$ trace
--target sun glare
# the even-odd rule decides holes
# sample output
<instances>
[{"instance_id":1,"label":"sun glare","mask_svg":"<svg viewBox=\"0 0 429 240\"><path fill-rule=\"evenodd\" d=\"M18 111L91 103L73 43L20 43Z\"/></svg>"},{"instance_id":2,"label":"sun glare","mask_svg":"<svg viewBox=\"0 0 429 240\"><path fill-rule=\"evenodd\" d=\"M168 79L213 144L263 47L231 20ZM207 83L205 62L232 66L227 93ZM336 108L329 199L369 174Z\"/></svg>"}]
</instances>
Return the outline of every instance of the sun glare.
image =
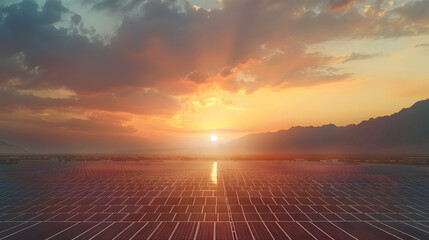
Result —
<instances>
[{"instance_id":1,"label":"sun glare","mask_svg":"<svg viewBox=\"0 0 429 240\"><path fill-rule=\"evenodd\" d=\"M212 167L211 178L211 182L217 184L217 162L214 162Z\"/></svg>"},{"instance_id":2,"label":"sun glare","mask_svg":"<svg viewBox=\"0 0 429 240\"><path fill-rule=\"evenodd\" d=\"M210 141L216 142L218 140L218 136L214 134L212 135L211 135L210 139L212 140Z\"/></svg>"}]
</instances>

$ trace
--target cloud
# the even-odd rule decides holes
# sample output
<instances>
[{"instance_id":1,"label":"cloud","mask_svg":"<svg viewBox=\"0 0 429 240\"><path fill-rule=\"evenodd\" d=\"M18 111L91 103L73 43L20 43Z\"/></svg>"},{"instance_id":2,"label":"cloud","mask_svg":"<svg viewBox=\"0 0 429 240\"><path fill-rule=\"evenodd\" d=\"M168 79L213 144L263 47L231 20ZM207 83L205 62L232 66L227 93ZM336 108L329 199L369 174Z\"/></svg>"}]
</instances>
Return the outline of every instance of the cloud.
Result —
<instances>
[{"instance_id":1,"label":"cloud","mask_svg":"<svg viewBox=\"0 0 429 240\"><path fill-rule=\"evenodd\" d=\"M23 93L9 89L0 89L0 102L7 103L0 105L0 111L10 112L18 108L26 108L38 112L49 109L66 109L71 108L87 110L94 110L114 112L123 112L141 115L171 115L178 110L180 106L176 99L162 93L151 90L135 91L133 90L125 91L121 94L104 93L93 95L86 95L76 96L69 98L65 98L41 97L33 95L27 92Z\"/></svg>"},{"instance_id":2,"label":"cloud","mask_svg":"<svg viewBox=\"0 0 429 240\"><path fill-rule=\"evenodd\" d=\"M41 21L45 23L50 24L55 23L61 20L61 17L63 14L68 12L68 9L63 6L60 0L47 0L43 6L41 14Z\"/></svg>"},{"instance_id":3,"label":"cloud","mask_svg":"<svg viewBox=\"0 0 429 240\"><path fill-rule=\"evenodd\" d=\"M156 0L140 1L93 1L92 5L117 10L125 6L141 5L141 15L125 17L114 38L107 44L98 41L64 27L54 27L68 13L74 26L81 21L78 15L73 14L56 0L50 0L45 3L40 10L35 2L27 1L1 8L0 30L2 34L0 42L0 66L3 70L1 81L5 81L13 77L21 79L22 83L19 87L23 89L50 88L65 87L79 94L90 94L104 92L114 92L119 88L127 87L142 88L156 88L163 92L177 96L192 93L210 77L217 76L221 86L229 86L222 83L227 80L225 69L233 69L252 61L265 66L269 63L266 59L285 54L284 58L295 58L309 61L302 64L305 68L297 68L295 73L277 73L278 78L266 80L265 76L257 77L253 88L287 86L286 82L292 82L294 78L286 78L308 72L312 76L317 76L316 68L331 68L330 56L325 57L326 62L314 61L314 55L306 49L306 45L342 38L388 37L420 34L428 31L427 24L415 23L410 12L426 7L427 3L419 2L411 3L393 10L383 16L364 15L349 1L283 1L227 0L223 2L223 8L210 11L201 8L197 10L188 4L180 4L176 1L160 1ZM328 9L348 6L347 10L333 12ZM421 14L417 14L419 20L426 17ZM323 79L328 75L323 73L319 79ZM341 75L332 71L329 75ZM394 12L402 17L395 17ZM299 85L299 80L292 85Z\"/></svg>"},{"instance_id":4,"label":"cloud","mask_svg":"<svg viewBox=\"0 0 429 240\"><path fill-rule=\"evenodd\" d=\"M137 132L135 128L131 126L123 126L119 124L113 123L109 121L107 122L98 122L93 119L81 120L83 119L69 119L69 120L56 124L59 127L63 127L68 129L73 130L84 132L86 133L91 132L101 132L118 133L130 133ZM50 123L49 126L55 125L55 124Z\"/></svg>"},{"instance_id":5,"label":"cloud","mask_svg":"<svg viewBox=\"0 0 429 240\"><path fill-rule=\"evenodd\" d=\"M218 134L225 134L225 135L237 133L246 133L250 131L249 129L243 129L225 128L220 128L216 129L212 129L194 130L177 129L173 129L170 131L176 132L190 134L199 134L206 135L215 133Z\"/></svg>"},{"instance_id":6,"label":"cloud","mask_svg":"<svg viewBox=\"0 0 429 240\"><path fill-rule=\"evenodd\" d=\"M146 1L144 0L86 0L83 4L92 5L93 10L100 10L119 11L129 11L136 8L144 2Z\"/></svg>"},{"instance_id":7,"label":"cloud","mask_svg":"<svg viewBox=\"0 0 429 240\"><path fill-rule=\"evenodd\" d=\"M429 2L425 0L420 0L422 1L410 1L404 5L393 10L393 12L400 14L401 16L410 21L418 22L423 23L429 23Z\"/></svg>"},{"instance_id":8,"label":"cloud","mask_svg":"<svg viewBox=\"0 0 429 240\"><path fill-rule=\"evenodd\" d=\"M71 21L72 25L78 25L81 21L82 17L78 14L74 14L71 18Z\"/></svg>"},{"instance_id":9,"label":"cloud","mask_svg":"<svg viewBox=\"0 0 429 240\"><path fill-rule=\"evenodd\" d=\"M197 83L203 83L207 80L208 76L207 74L203 74L198 72L199 71L191 72L186 75L186 80Z\"/></svg>"},{"instance_id":10,"label":"cloud","mask_svg":"<svg viewBox=\"0 0 429 240\"><path fill-rule=\"evenodd\" d=\"M354 0L331 0L329 3L329 7L331 11L338 11L343 10L347 8L354 3Z\"/></svg>"},{"instance_id":11,"label":"cloud","mask_svg":"<svg viewBox=\"0 0 429 240\"><path fill-rule=\"evenodd\" d=\"M290 50L279 51L278 54L274 54L267 58L257 61L250 61L245 64L239 65L235 71L235 73L230 75L222 84L223 88L233 92L240 90L244 90L248 95L261 88L281 89L291 87L310 86L349 79L352 75L349 73L342 73L335 69L330 67L337 62L337 57L328 56L318 53L306 53L303 46L299 47L297 46Z\"/></svg>"},{"instance_id":12,"label":"cloud","mask_svg":"<svg viewBox=\"0 0 429 240\"><path fill-rule=\"evenodd\" d=\"M423 43L415 45L416 49L418 47L429 47L429 43Z\"/></svg>"},{"instance_id":13,"label":"cloud","mask_svg":"<svg viewBox=\"0 0 429 240\"><path fill-rule=\"evenodd\" d=\"M72 153L81 152L86 153L118 153L118 151L129 150L142 149L146 147L150 144L147 138L141 136L136 128L127 124L132 116L128 114L100 112L83 112L81 111L69 112L70 116L65 116L62 111L51 110L43 113L33 113L26 110L17 110L12 113L0 113L0 135L4 138L27 147L31 152L64 153Z\"/></svg>"},{"instance_id":14,"label":"cloud","mask_svg":"<svg viewBox=\"0 0 429 240\"><path fill-rule=\"evenodd\" d=\"M13 122L0 120L0 134L9 141L16 142L24 146L32 152L49 153L112 153L125 152L144 148L150 146L148 139L132 134L133 129L129 127L124 127L110 123L98 123L91 120L70 120L61 124L57 124L50 122L45 123L33 121L25 121L20 118L19 122ZM14 128L12 132L10 128Z\"/></svg>"},{"instance_id":15,"label":"cloud","mask_svg":"<svg viewBox=\"0 0 429 240\"><path fill-rule=\"evenodd\" d=\"M84 27L86 13L74 12L57 0L47 0L42 5L30 0L12 4L0 4L0 103L0 112L11 113L23 108L36 113L52 110L67 112L80 111L85 112L98 111L139 115L146 117L174 116L186 105L178 100L208 89L218 88L222 91L233 92L243 91L249 95L261 89L275 90L293 87L312 86L349 79L354 75L336 68L342 56L333 56L309 50L312 45L332 40L386 38L421 35L429 33L428 1L411 1L402 6L394 8L384 1L324 0L223 0L221 8L209 10L202 8L195 8L185 1L173 0L162 1L156 0L100 0L84 1L94 11L109 11L124 17L113 37L108 41L101 41L95 30ZM77 120L71 117L62 121L62 127L75 131L99 127L88 122L95 119ZM60 88L72 93L71 97L59 98L42 96L35 94L45 91L58 91ZM379 54L354 53L342 62L366 59L379 56Z\"/></svg>"},{"instance_id":16,"label":"cloud","mask_svg":"<svg viewBox=\"0 0 429 240\"><path fill-rule=\"evenodd\" d=\"M346 57L342 62L346 62L360 60L364 60L373 58L378 57L383 55L380 53L359 53L353 52L350 56Z\"/></svg>"}]
</instances>

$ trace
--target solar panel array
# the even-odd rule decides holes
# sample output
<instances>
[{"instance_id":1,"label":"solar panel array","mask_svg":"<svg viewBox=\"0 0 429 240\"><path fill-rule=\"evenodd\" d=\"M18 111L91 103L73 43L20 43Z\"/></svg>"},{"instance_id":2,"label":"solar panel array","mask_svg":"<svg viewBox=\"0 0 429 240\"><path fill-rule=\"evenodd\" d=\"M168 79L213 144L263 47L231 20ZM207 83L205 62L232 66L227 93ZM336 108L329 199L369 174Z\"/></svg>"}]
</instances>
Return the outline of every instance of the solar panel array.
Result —
<instances>
[{"instance_id":1,"label":"solar panel array","mask_svg":"<svg viewBox=\"0 0 429 240\"><path fill-rule=\"evenodd\" d=\"M40 161L29 161L14 165L3 165L0 169L0 239L225 239L429 239L429 168L423 166L401 165L357 165L314 163L298 163L278 161L217 161L111 162L82 162L64 163Z\"/></svg>"}]
</instances>

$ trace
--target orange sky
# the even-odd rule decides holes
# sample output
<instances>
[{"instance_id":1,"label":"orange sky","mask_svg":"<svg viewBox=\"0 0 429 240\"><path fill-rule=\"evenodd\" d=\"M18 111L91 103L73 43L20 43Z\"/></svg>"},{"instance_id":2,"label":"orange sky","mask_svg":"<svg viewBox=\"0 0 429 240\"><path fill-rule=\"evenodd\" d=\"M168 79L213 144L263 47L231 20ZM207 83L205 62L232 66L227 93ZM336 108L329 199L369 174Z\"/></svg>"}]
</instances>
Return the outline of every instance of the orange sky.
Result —
<instances>
[{"instance_id":1,"label":"orange sky","mask_svg":"<svg viewBox=\"0 0 429 240\"><path fill-rule=\"evenodd\" d=\"M135 152L150 148L194 148L211 146L210 136L215 133L222 144L249 133L280 130L298 125L353 124L369 118L391 114L420 100L429 98L429 26L429 1L286 0L282 1L271 0L177 1L166 2L152 0L131 5L133 1L99 1L95 4L64 0L16 1L0 2L0 32L3 36L0 40L0 103L0 140L19 145L36 152Z\"/></svg>"}]
</instances>

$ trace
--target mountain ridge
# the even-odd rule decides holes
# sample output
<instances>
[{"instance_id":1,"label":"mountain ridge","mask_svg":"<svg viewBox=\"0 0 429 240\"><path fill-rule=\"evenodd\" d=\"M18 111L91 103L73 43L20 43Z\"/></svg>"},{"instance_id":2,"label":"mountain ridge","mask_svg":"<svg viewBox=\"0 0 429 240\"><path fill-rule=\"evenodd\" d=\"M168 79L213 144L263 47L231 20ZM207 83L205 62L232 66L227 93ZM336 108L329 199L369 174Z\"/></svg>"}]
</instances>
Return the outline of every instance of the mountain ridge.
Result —
<instances>
[{"instance_id":1,"label":"mountain ridge","mask_svg":"<svg viewBox=\"0 0 429 240\"><path fill-rule=\"evenodd\" d=\"M429 153L429 99L415 102L410 108L405 108L394 114L377 117L362 121L358 124L352 124L344 126L337 126L333 124L329 124L321 126L295 126L285 130L281 130L274 132L269 132L250 134L232 141L225 146L225 150L229 152L266 153L334 153Z\"/></svg>"}]
</instances>

